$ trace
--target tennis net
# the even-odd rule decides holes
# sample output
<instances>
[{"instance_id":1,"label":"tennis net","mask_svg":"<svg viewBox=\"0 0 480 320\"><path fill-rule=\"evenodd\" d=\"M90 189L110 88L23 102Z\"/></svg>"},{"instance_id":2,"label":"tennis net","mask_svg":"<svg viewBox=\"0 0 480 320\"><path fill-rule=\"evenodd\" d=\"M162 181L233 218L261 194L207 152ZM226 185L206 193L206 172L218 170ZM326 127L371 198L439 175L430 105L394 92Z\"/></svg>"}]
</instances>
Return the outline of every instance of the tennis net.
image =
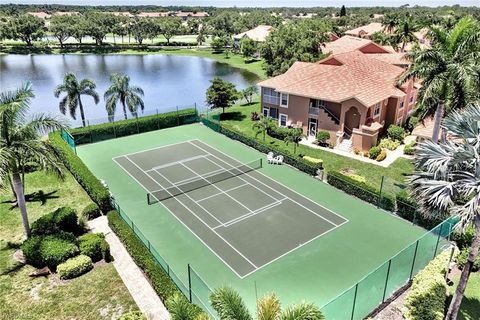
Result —
<instances>
[{"instance_id":1,"label":"tennis net","mask_svg":"<svg viewBox=\"0 0 480 320\"><path fill-rule=\"evenodd\" d=\"M147 201L149 205L154 204L159 202L191 191L222 181L244 174L262 167L262 159L260 159L218 172L198 177L191 181L177 185L174 185L168 188L157 190L147 194Z\"/></svg>"}]
</instances>

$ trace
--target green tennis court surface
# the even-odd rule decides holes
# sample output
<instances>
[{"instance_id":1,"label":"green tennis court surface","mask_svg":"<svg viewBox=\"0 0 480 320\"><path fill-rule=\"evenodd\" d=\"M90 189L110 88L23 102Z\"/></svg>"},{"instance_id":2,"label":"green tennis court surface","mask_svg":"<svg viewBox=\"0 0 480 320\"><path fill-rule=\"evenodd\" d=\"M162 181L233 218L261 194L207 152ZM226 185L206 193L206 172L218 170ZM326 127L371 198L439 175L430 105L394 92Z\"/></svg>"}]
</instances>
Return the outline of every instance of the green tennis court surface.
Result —
<instances>
[{"instance_id":1,"label":"green tennis court surface","mask_svg":"<svg viewBox=\"0 0 480 320\"><path fill-rule=\"evenodd\" d=\"M274 290L285 305L306 300L322 306L377 268L405 247L418 239L425 231L285 165L258 165L258 160L266 155L217 133L199 124L193 124L80 146L76 149L78 154L97 177L106 181L118 204L183 282L188 283L187 264L191 265L212 289L226 284L234 287L245 299L249 307L254 311L256 298ZM233 172L232 177L222 178L227 170ZM150 198L151 205L147 204L147 193L151 193Z\"/></svg>"},{"instance_id":2,"label":"green tennis court surface","mask_svg":"<svg viewBox=\"0 0 480 320\"><path fill-rule=\"evenodd\" d=\"M154 198L161 203L187 228L241 278L245 277L272 262L344 224L348 221L340 216L254 170L259 168L262 161L254 161L249 164L243 164L198 140L193 140L116 157L114 161L119 165Z\"/></svg>"}]
</instances>

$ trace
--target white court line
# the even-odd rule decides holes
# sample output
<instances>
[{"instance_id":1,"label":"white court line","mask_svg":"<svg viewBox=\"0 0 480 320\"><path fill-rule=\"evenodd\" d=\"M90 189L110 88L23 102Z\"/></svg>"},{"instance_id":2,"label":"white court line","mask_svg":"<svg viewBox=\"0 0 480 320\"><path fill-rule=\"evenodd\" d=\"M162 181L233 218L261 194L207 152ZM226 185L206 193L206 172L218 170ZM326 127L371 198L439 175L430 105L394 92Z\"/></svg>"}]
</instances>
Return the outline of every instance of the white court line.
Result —
<instances>
[{"instance_id":1,"label":"white court line","mask_svg":"<svg viewBox=\"0 0 480 320\"><path fill-rule=\"evenodd\" d=\"M253 177L250 174L246 173L245 174L253 179L269 188L275 192L282 195L283 197L287 198L299 206L319 217L334 226L336 227L340 225L338 225L332 222L328 219L318 214L314 211L306 207L295 200L285 195L272 187L257 179ZM212 156L232 167L234 166L230 164L224 160L212 154ZM208 151L192 143L192 145L196 146L196 147L205 152L209 152ZM266 194L265 191L262 190L252 184L252 186L256 187L259 190ZM309 199L304 197L304 196L297 193L300 196L310 201ZM322 206L318 205L321 207L327 210L329 210ZM215 150L217 150L215 148L211 147ZM248 183L248 181L244 180L244 181ZM315 201L314 204L318 204ZM226 154L223 155L227 156Z\"/></svg>"},{"instance_id":2,"label":"white court line","mask_svg":"<svg viewBox=\"0 0 480 320\"><path fill-rule=\"evenodd\" d=\"M191 181L199 178L196 176L185 179L175 182L175 184L168 188L178 187L188 183L188 181ZM202 176L207 178L212 176L216 174L217 173L225 171L226 170L222 168L220 169L214 170L203 175ZM153 171L157 172L159 170L157 169L151 169L144 172L149 172ZM162 190L158 190L156 191L160 191Z\"/></svg>"},{"instance_id":3,"label":"white court line","mask_svg":"<svg viewBox=\"0 0 480 320\"><path fill-rule=\"evenodd\" d=\"M210 185L217 189L217 190L221 192L231 199L239 204L246 209L251 213L252 213L252 210L250 209L241 202L236 199L230 195L224 192L224 191L214 184L211 183L207 180L199 175L193 170L184 164L182 163L181 165L185 167L188 170L200 177L204 180ZM162 174L160 173L159 173L160 175ZM164 178L166 179L165 176ZM194 199L193 201L195 201Z\"/></svg>"},{"instance_id":4,"label":"white court line","mask_svg":"<svg viewBox=\"0 0 480 320\"><path fill-rule=\"evenodd\" d=\"M247 276L242 276L223 259L219 254L209 247L207 243L202 239L179 218L164 204L161 202L159 202L164 208L188 230L204 245L218 258L233 272L241 279ZM115 160L121 157L116 157L111 159L118 164L118 166L124 170L127 174L129 176L141 186L147 193L150 192L144 185L127 170L119 163L119 162ZM196 216L190 209L186 208L189 211L203 223L207 228L211 229L204 221ZM258 270L256 266L253 271L247 274L248 275ZM149 176L150 179L160 185L160 184L153 179ZM134 163L134 164L138 169L140 167ZM126 159L133 163L130 159ZM221 239L226 242L222 237ZM181 203L184 207L186 206ZM228 242L226 243L231 246Z\"/></svg>"},{"instance_id":5,"label":"white court line","mask_svg":"<svg viewBox=\"0 0 480 320\"><path fill-rule=\"evenodd\" d=\"M281 204L285 199L279 201L271 203L252 212L252 213L241 216L231 220L227 222L223 225L223 227L229 227L239 222L252 217L267 210L277 206ZM216 229L222 226L218 226L213 229Z\"/></svg>"},{"instance_id":6,"label":"white court line","mask_svg":"<svg viewBox=\"0 0 480 320\"><path fill-rule=\"evenodd\" d=\"M196 200L197 204L199 202L201 202L214 197L219 195L223 193L224 192L218 192L218 193L208 196L198 200ZM243 183L245 184L240 185L224 191L225 192L229 192L245 186L250 185L247 183Z\"/></svg>"},{"instance_id":7,"label":"white court line","mask_svg":"<svg viewBox=\"0 0 480 320\"><path fill-rule=\"evenodd\" d=\"M173 143L158 147L154 147L147 149L135 152L125 154L112 158L112 160L114 160L117 164L119 163L115 161L115 159L128 156L142 153L155 150L164 148L176 145L179 145L184 143L188 143L192 141L199 140L197 139L191 139L189 140L183 141L175 143ZM143 172L143 169L142 170Z\"/></svg>"},{"instance_id":8,"label":"white court line","mask_svg":"<svg viewBox=\"0 0 480 320\"><path fill-rule=\"evenodd\" d=\"M150 171L159 169L176 165L176 164L185 162L192 161L198 159L207 157L209 155L207 155L201 154L203 155L199 155L177 161L172 162L162 165L154 167L148 170L145 170L145 172L149 172Z\"/></svg>"}]
</instances>

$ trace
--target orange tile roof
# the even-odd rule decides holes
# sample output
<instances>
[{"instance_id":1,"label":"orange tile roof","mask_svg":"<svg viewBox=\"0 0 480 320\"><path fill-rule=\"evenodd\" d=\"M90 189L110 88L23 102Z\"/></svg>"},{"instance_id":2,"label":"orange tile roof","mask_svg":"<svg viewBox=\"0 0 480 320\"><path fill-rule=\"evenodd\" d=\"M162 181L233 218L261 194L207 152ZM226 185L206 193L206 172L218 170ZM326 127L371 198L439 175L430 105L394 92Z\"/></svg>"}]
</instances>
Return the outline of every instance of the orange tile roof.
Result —
<instances>
[{"instance_id":1,"label":"orange tile roof","mask_svg":"<svg viewBox=\"0 0 480 320\"><path fill-rule=\"evenodd\" d=\"M169 15L169 13L167 12L141 12L136 16L141 17L165 17Z\"/></svg>"},{"instance_id":2,"label":"orange tile roof","mask_svg":"<svg viewBox=\"0 0 480 320\"><path fill-rule=\"evenodd\" d=\"M402 73L404 69L379 60L374 59L358 51L353 51L329 57L317 63L296 62L286 73L259 83L260 86L273 88L280 92L340 103L349 99L356 99L365 106L369 107L389 97L404 97L405 93L395 86L397 77ZM327 64L335 60L339 65Z\"/></svg>"},{"instance_id":3,"label":"orange tile roof","mask_svg":"<svg viewBox=\"0 0 480 320\"><path fill-rule=\"evenodd\" d=\"M247 31L233 36L233 38L238 40L244 38L242 37L247 37L253 40L258 42L262 42L266 40L266 37L270 34L273 29L273 27L268 25L260 25L252 29Z\"/></svg>"},{"instance_id":4,"label":"orange tile roof","mask_svg":"<svg viewBox=\"0 0 480 320\"><path fill-rule=\"evenodd\" d=\"M383 29L383 27L381 23L373 22L373 23L353 29L346 31L345 34L355 36L360 36L365 35L367 36L371 35L376 32L384 30Z\"/></svg>"}]
</instances>

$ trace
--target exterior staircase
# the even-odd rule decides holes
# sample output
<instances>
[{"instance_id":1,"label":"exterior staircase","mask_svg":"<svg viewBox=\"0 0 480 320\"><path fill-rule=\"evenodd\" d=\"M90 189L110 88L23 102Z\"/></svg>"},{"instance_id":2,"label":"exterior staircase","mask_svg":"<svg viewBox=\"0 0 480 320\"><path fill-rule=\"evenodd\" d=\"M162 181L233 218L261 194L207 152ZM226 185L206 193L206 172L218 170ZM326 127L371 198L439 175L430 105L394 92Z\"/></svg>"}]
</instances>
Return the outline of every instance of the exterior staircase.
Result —
<instances>
[{"instance_id":1,"label":"exterior staircase","mask_svg":"<svg viewBox=\"0 0 480 320\"><path fill-rule=\"evenodd\" d=\"M329 119L334 123L336 124L334 125L339 125L340 121L331 111L325 108L320 108L321 112L323 112L326 116Z\"/></svg>"},{"instance_id":2,"label":"exterior staircase","mask_svg":"<svg viewBox=\"0 0 480 320\"><path fill-rule=\"evenodd\" d=\"M343 139L341 143L335 147L335 149L346 152L351 153L353 149L353 144L351 139Z\"/></svg>"}]
</instances>

